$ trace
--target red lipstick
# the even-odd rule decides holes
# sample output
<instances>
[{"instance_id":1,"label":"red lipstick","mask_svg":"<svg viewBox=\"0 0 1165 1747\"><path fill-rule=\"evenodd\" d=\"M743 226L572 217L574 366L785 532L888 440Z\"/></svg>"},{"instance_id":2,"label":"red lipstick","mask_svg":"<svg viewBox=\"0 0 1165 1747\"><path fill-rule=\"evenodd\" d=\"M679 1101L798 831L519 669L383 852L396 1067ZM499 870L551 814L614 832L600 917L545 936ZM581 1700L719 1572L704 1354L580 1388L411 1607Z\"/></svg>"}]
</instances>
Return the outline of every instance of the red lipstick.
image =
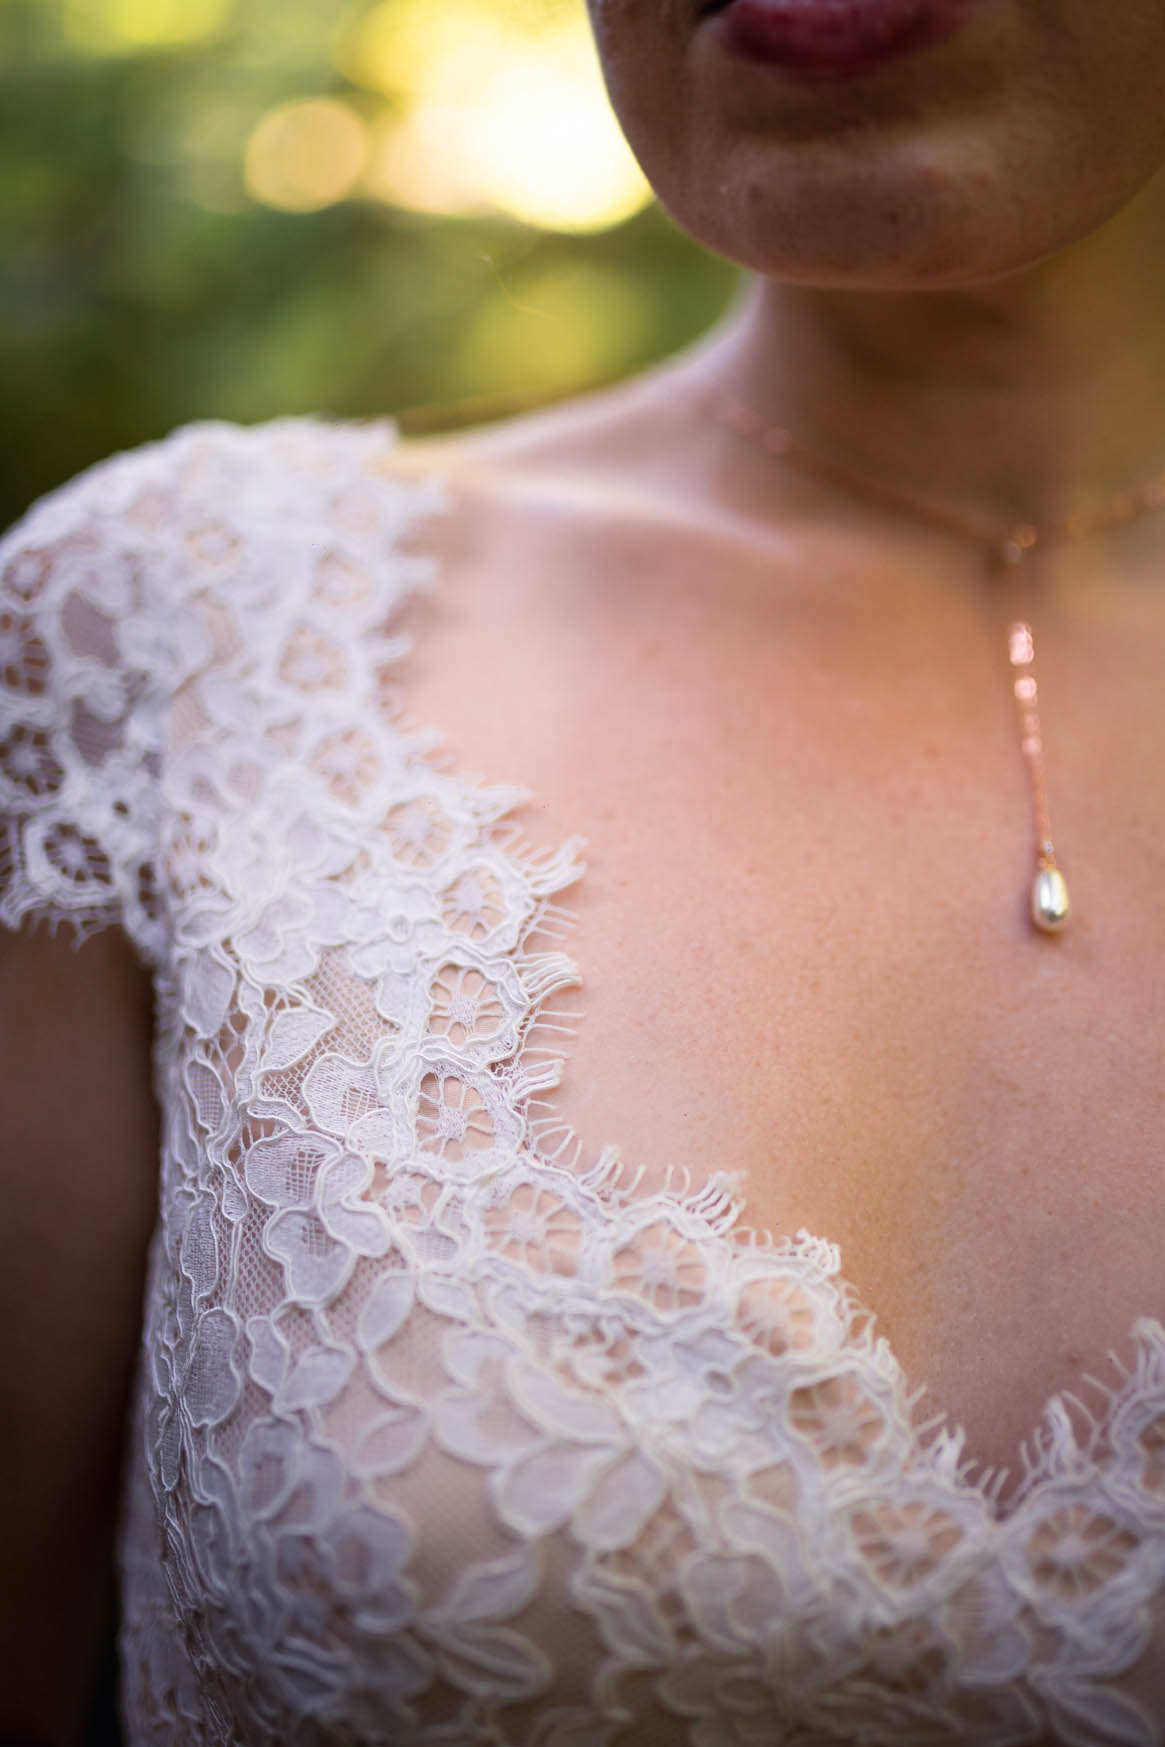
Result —
<instances>
[{"instance_id":1,"label":"red lipstick","mask_svg":"<svg viewBox=\"0 0 1165 1747\"><path fill-rule=\"evenodd\" d=\"M713 0L703 9L730 54L771 66L795 77L813 79L851 77L951 37L966 19L976 0Z\"/></svg>"}]
</instances>

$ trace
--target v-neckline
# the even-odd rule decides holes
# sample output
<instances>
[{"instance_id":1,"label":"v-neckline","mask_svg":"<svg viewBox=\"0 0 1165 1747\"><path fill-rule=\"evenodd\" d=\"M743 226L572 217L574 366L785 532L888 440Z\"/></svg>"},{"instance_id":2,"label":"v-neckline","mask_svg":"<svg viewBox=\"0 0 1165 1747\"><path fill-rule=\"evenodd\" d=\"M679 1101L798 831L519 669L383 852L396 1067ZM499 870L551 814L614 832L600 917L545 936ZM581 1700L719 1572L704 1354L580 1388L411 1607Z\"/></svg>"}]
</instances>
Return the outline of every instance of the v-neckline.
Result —
<instances>
[{"instance_id":1,"label":"v-neckline","mask_svg":"<svg viewBox=\"0 0 1165 1747\"><path fill-rule=\"evenodd\" d=\"M546 1118L557 1138L553 1157L528 1137L523 1151L550 1176L565 1172L574 1183L617 1178L635 1183L646 1177L663 1180L647 1196L654 1211L671 1214L682 1224L698 1218L711 1239L730 1244L744 1266L755 1270L758 1254L783 1262L806 1257L832 1293L854 1366L868 1360L871 1345L892 1374L897 1396L907 1409L908 1460L923 1469L932 1464L938 1448L957 1451L958 1484L979 1501L993 1529L1007 1533L1044 1482L1071 1469L1103 1468L1111 1429L1118 1415L1143 1395L1160 1392L1165 1413L1165 1323L1151 1315L1135 1315L1124 1337L1125 1355L1110 1347L1106 1356L1110 1379L1089 1374L1083 1379L1099 1405L1091 1406L1067 1386L1043 1396L1011 1464L997 1468L975 1455L963 1423L937 1401L928 1383L912 1378L888 1337L878 1332L878 1314L845 1274L841 1245L802 1226L794 1233L745 1222L747 1199L739 1191L746 1171L717 1171L701 1179L683 1163L652 1171L629 1160L615 1141L590 1149L573 1126L556 1115ZM573 924L571 912L556 904L558 921ZM578 992L585 992L585 977L573 959ZM576 852L586 845L582 837L570 837L567 845ZM919 1421L913 1409L924 1402L931 1408ZM863 1330L863 1344L852 1339L854 1326ZM564 1068L570 1057L564 1049L557 1057ZM557 1162L562 1155L574 1161L569 1167Z\"/></svg>"},{"instance_id":2,"label":"v-neckline","mask_svg":"<svg viewBox=\"0 0 1165 1747\"><path fill-rule=\"evenodd\" d=\"M616 1174L630 1181L663 1177L663 1186L651 1193L652 1205L687 1219L697 1216L712 1238L728 1242L753 1263L758 1253L785 1258L801 1253L832 1257L827 1278L847 1329L856 1323L874 1344L894 1378L899 1399L909 1408L907 1457L914 1467L932 1466L936 1451L955 1452L959 1487L980 1503L985 1518L998 1533L1008 1532L1052 1473L1053 1455L1061 1473L1066 1465L1102 1467L1115 1417L1143 1394L1160 1390L1165 1412L1165 1323L1153 1315L1134 1315L1123 1338L1126 1355L1108 1349L1109 1380L1089 1375L1083 1379L1103 1406L1097 1412L1066 1386L1044 1396L1010 1463L999 1468L974 1455L964 1423L939 1403L928 1382L913 1379L887 1336L878 1333L878 1314L845 1274L840 1244L803 1227L794 1233L744 1221L749 1199L733 1186L752 1175L748 1170L714 1172L702 1179L684 1162L659 1170L632 1161L618 1142L608 1140L595 1149L557 1112L548 1121L557 1138L552 1156L532 1141L531 1097L524 1100L525 1153L551 1176L565 1170L573 1182ZM574 889L586 878L586 835L570 832L548 848L529 847L513 814L517 806L537 803L528 787L479 776L444 761L445 731L374 701L373 707L386 729L404 742L407 757L435 768L459 790L475 797L476 816L489 821L484 834L523 879L531 862L576 860L578 872L569 885ZM437 468L425 469L422 518L445 513L453 498L446 479ZM571 908L553 904L557 931L566 936L577 920ZM586 975L577 960L568 955L574 989L585 999ZM542 1061L551 1056L562 1073L569 1063L569 1047L539 1050ZM444 570L440 559L428 554L418 562L427 569L426 588ZM919 1422L912 1409L925 1400L932 1410ZM411 632L396 644L398 655L413 644ZM852 1344L855 1364L863 1355L857 1343ZM388 617L393 621L402 603L398 599ZM539 999L531 1003L536 1025ZM564 1155L573 1161L569 1168L559 1162ZM412 489L420 482L406 475Z\"/></svg>"}]
</instances>

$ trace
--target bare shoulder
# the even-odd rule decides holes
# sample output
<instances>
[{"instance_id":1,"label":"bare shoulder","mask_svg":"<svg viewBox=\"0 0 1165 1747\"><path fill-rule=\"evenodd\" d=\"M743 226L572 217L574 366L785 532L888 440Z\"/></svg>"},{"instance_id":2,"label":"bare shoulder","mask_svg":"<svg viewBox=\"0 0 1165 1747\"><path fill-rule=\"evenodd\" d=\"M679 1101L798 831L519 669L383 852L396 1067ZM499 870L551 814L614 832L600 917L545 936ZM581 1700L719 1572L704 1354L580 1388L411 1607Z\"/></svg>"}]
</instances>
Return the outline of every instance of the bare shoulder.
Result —
<instances>
[{"instance_id":1,"label":"bare shoulder","mask_svg":"<svg viewBox=\"0 0 1165 1747\"><path fill-rule=\"evenodd\" d=\"M536 574L540 598L551 579L557 599L610 601L616 591L674 578L696 591L718 583L726 571L771 593L777 579L795 588L820 557L820 518L806 513L794 477L773 472L770 456L734 450L700 405L700 389L708 385L710 345L670 359L616 385L502 421L438 435L402 436L386 458L386 468L401 477L439 477L446 489L448 512L441 525L425 530L425 544L451 566L466 557L478 571L490 548L508 553L507 577Z\"/></svg>"},{"instance_id":2,"label":"bare shoulder","mask_svg":"<svg viewBox=\"0 0 1165 1747\"><path fill-rule=\"evenodd\" d=\"M623 382L503 420L435 435L402 436L385 463L399 477L441 476L461 513L511 510L590 522L591 527L640 520L659 529L713 522L723 511L708 491L699 489L707 429L694 413L684 382L692 367L683 359L668 361Z\"/></svg>"},{"instance_id":3,"label":"bare shoulder","mask_svg":"<svg viewBox=\"0 0 1165 1747\"><path fill-rule=\"evenodd\" d=\"M513 472L598 467L635 446L658 398L663 371L653 371L594 391L546 404L513 416L430 435L407 436L396 446L395 463L408 470L422 470L435 464L454 467L466 478L503 478Z\"/></svg>"},{"instance_id":4,"label":"bare shoulder","mask_svg":"<svg viewBox=\"0 0 1165 1747\"><path fill-rule=\"evenodd\" d=\"M682 362L528 415L447 435L403 438L385 455L385 469L401 478L440 480L443 512L418 521L408 545L437 562L441 585L414 603L412 652L400 676L417 720L463 730L463 742L486 749L485 714L498 737L507 725L508 739L496 747L495 769L523 771L528 752L531 698L538 691L546 723L565 698L581 699L597 678L615 683L630 648L655 646L665 622L673 645L702 645L715 618L757 624L779 610L782 593L799 589L807 565L802 540L774 519L759 518L724 470L722 435L697 413ZM498 697L527 700L511 722Z\"/></svg>"}]
</instances>

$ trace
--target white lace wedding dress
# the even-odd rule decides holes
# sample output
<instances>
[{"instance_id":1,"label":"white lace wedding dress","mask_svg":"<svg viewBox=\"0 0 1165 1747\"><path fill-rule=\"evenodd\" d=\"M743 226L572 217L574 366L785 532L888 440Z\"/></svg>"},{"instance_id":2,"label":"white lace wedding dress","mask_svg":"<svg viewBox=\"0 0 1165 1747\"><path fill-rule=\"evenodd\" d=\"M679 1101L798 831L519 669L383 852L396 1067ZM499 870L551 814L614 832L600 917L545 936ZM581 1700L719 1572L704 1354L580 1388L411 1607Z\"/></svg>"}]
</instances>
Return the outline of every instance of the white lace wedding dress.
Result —
<instances>
[{"instance_id":1,"label":"white lace wedding dress","mask_svg":"<svg viewBox=\"0 0 1165 1747\"><path fill-rule=\"evenodd\" d=\"M416 549L442 488L391 475L392 429L295 420L251 430L206 423L98 467L36 506L1 545L0 920L45 916L88 932L118 922L155 972L163 1158L121 1528L124 1708L131 1747L920 1747L1145 1746L1165 1741L1165 1329L1139 1323L1136 1362L1089 1427L1052 1402L1028 1474L1006 1500L967 1470L957 1434L917 1426L899 1366L852 1301L827 1241L742 1233L732 1183L692 1160L692 1180L651 1189L610 1150L593 1161L553 1147L537 1114L561 1067L535 1015L549 994L579 980L559 945L569 916L554 900L582 875L579 840L533 855L507 819L522 793L461 780L430 759L435 737L402 732L393 687L398 604L440 580Z\"/></svg>"}]
</instances>

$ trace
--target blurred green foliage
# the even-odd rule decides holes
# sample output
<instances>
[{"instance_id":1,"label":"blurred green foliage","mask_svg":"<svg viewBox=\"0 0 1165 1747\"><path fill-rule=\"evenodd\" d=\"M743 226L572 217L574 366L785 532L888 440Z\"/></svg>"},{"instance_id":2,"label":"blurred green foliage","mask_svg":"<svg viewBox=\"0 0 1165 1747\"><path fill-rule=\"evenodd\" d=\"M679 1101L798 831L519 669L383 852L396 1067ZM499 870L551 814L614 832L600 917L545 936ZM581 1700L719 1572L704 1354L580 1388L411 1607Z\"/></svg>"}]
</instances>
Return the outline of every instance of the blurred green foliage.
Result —
<instances>
[{"instance_id":1,"label":"blurred green foliage","mask_svg":"<svg viewBox=\"0 0 1165 1747\"><path fill-rule=\"evenodd\" d=\"M190 419L221 417L246 422L303 411L360 417L434 405L447 409L443 422L466 423L634 371L685 344L718 317L734 291L736 271L697 248L654 206L607 232L582 236L542 231L503 217L433 218L357 197L309 214L271 210L246 195L242 170L245 141L264 112L290 99L336 93L367 104L338 69L337 35L367 8L334 0L234 0L219 31L189 46L127 46L101 39L101 0L0 0L0 525L7 525L30 501L97 458L155 437Z\"/></svg>"}]
</instances>

